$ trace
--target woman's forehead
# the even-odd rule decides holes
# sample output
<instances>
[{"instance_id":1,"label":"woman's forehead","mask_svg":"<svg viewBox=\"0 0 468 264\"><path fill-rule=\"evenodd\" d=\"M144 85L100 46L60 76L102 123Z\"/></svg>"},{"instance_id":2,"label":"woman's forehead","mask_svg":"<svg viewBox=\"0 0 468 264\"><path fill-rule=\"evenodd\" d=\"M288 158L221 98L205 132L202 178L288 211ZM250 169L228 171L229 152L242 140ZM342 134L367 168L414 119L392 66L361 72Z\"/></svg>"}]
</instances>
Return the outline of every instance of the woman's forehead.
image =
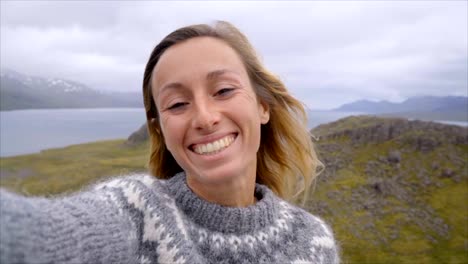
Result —
<instances>
[{"instance_id":1,"label":"woman's forehead","mask_svg":"<svg viewBox=\"0 0 468 264\"><path fill-rule=\"evenodd\" d=\"M189 81L197 78L201 78L205 79L222 74L237 74L241 78L247 78L247 73L243 63L236 51L223 41L212 37L198 37L176 44L165 51L161 56L157 64L153 70L152 79L152 83L153 89L162 87L169 83Z\"/></svg>"}]
</instances>

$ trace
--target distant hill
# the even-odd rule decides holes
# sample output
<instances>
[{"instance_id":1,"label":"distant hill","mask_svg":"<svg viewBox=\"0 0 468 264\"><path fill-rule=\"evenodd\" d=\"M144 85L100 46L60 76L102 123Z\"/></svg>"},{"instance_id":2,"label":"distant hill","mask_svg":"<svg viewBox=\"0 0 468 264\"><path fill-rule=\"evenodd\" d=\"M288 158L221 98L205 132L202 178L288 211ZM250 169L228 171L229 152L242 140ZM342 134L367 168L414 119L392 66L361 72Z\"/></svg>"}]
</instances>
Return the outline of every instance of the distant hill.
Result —
<instances>
[{"instance_id":1,"label":"distant hill","mask_svg":"<svg viewBox=\"0 0 468 264\"><path fill-rule=\"evenodd\" d=\"M412 97L400 103L395 103L384 101L375 102L367 100L361 100L341 106L334 110L341 111L358 112L381 115L402 117L426 120L448 120L468 122L468 97L456 96L437 97L433 96L423 96L421 97Z\"/></svg>"},{"instance_id":2,"label":"distant hill","mask_svg":"<svg viewBox=\"0 0 468 264\"><path fill-rule=\"evenodd\" d=\"M112 107L143 107L142 98L141 93L110 93L98 91L88 87L86 85L73 81L61 79L49 79L40 77L25 75L12 70L2 68L0 82L0 110L34 109L51 108L89 108Z\"/></svg>"}]
</instances>

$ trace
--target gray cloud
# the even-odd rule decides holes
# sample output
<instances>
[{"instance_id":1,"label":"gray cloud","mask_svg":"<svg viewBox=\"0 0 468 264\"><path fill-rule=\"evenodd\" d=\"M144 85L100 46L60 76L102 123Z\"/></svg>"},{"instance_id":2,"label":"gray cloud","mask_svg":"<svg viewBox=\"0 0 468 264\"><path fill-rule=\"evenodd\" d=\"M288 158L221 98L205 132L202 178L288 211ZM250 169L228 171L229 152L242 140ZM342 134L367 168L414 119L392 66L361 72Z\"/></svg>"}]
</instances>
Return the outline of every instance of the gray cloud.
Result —
<instances>
[{"instance_id":1,"label":"gray cloud","mask_svg":"<svg viewBox=\"0 0 468 264\"><path fill-rule=\"evenodd\" d=\"M140 91L143 69L151 50L160 39L175 29L189 24L210 22L217 19L230 21L240 28L249 38L269 68L280 76L292 92L312 108L328 108L359 99L389 100L400 101L410 96L423 95L467 95L468 79L468 13L468 3L463 1L394 1L377 1L257 2L192 2L68 1L64 2L12 1L2 1L0 17L1 27L1 67L8 67L27 74L65 78L79 81L98 89L129 91Z\"/></svg>"}]
</instances>

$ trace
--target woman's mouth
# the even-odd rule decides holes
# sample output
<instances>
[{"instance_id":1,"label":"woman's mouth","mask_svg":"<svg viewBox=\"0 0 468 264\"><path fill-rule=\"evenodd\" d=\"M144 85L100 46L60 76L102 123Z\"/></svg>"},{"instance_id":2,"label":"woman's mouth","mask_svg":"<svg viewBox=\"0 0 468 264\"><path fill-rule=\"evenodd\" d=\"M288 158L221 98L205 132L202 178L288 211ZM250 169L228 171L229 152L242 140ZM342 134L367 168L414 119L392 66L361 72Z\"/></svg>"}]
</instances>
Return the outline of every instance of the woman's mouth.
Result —
<instances>
[{"instance_id":1,"label":"woman's mouth","mask_svg":"<svg viewBox=\"0 0 468 264\"><path fill-rule=\"evenodd\" d=\"M215 154L225 149L230 146L235 139L237 135L238 134L230 134L222 138L206 144L196 144L191 146L191 148L195 153L203 155L210 155Z\"/></svg>"}]
</instances>

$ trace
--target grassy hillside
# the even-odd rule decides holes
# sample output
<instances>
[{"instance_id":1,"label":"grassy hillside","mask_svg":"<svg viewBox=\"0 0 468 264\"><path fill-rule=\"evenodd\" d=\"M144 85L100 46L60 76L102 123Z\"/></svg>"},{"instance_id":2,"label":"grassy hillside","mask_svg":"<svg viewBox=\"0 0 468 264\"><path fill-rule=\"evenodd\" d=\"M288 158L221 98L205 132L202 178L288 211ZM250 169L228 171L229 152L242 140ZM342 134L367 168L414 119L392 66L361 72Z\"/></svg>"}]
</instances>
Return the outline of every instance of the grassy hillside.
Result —
<instances>
[{"instance_id":1,"label":"grassy hillside","mask_svg":"<svg viewBox=\"0 0 468 264\"><path fill-rule=\"evenodd\" d=\"M26 195L52 195L67 192L72 192L92 183L105 178L126 174L132 172L145 172L148 152L148 142L132 146L125 145L125 140L112 140L86 144L75 145L64 148L47 150L37 154L26 155L14 157L0 158L0 186L7 188Z\"/></svg>"},{"instance_id":2,"label":"grassy hillside","mask_svg":"<svg viewBox=\"0 0 468 264\"><path fill-rule=\"evenodd\" d=\"M327 168L319 177L305 208L327 220L331 225L342 248L343 263L468 263L468 182L468 128L416 121L362 116L346 118L314 129L311 134L320 139L315 143L321 159ZM46 195L73 191L105 177L146 170L148 142L128 146L123 139L73 146L67 148L50 150L37 154L0 159L1 170L0 185L27 195Z\"/></svg>"},{"instance_id":3,"label":"grassy hillside","mask_svg":"<svg viewBox=\"0 0 468 264\"><path fill-rule=\"evenodd\" d=\"M458 127L418 121L409 122L402 119L385 119L365 116L346 118L333 123L317 127L311 133L320 138L316 144L321 158L327 167L318 180L315 193L310 198L308 209L324 217L332 225L343 248L342 252L345 263L468 263L468 129Z\"/></svg>"}]
</instances>

